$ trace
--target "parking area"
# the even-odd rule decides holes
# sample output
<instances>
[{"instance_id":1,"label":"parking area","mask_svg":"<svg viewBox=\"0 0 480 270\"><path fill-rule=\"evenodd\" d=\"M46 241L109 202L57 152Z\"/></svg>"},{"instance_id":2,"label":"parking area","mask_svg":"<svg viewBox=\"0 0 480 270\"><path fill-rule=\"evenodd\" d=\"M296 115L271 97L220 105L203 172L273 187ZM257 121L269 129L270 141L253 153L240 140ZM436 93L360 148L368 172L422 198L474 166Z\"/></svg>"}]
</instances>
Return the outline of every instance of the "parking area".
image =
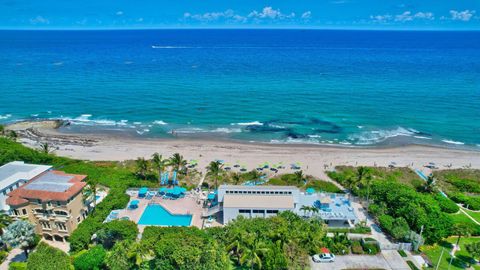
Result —
<instances>
[{"instance_id":1,"label":"parking area","mask_svg":"<svg viewBox=\"0 0 480 270\"><path fill-rule=\"evenodd\" d=\"M374 256L366 255L355 255L337 256L335 262L331 263L315 263L311 260L312 269L317 270L330 270L355 269L375 269L398 270L411 270L408 266L404 261L397 251L382 251L382 253Z\"/></svg>"}]
</instances>

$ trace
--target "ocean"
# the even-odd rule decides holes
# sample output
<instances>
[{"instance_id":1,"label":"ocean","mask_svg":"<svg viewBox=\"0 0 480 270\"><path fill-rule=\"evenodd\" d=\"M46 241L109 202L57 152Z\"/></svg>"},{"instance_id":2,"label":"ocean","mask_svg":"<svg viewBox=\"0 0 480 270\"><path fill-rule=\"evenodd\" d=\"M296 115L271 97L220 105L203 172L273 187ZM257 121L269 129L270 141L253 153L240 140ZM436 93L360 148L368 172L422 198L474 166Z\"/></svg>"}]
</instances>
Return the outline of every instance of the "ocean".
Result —
<instances>
[{"instance_id":1,"label":"ocean","mask_svg":"<svg viewBox=\"0 0 480 270\"><path fill-rule=\"evenodd\" d=\"M353 146L371 146L421 144L480 149L480 32L410 31L263 30L118 30L114 31L0 31L0 123L40 119L65 119L72 124L61 129L67 132L109 132L121 135L154 138L200 138L234 140L252 142L318 144Z\"/></svg>"}]
</instances>

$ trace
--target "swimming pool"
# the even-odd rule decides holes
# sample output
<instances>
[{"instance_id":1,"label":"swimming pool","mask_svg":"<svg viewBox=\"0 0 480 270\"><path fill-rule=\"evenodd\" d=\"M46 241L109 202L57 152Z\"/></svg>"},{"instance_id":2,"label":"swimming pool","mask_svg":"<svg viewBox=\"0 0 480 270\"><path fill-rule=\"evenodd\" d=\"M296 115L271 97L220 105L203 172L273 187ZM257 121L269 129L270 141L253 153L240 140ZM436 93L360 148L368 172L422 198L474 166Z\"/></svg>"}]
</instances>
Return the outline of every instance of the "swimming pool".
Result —
<instances>
[{"instance_id":1,"label":"swimming pool","mask_svg":"<svg viewBox=\"0 0 480 270\"><path fill-rule=\"evenodd\" d=\"M170 213L160 205L148 205L145 209L138 223L140 225L168 226L190 226L192 218L192 215L173 215Z\"/></svg>"}]
</instances>

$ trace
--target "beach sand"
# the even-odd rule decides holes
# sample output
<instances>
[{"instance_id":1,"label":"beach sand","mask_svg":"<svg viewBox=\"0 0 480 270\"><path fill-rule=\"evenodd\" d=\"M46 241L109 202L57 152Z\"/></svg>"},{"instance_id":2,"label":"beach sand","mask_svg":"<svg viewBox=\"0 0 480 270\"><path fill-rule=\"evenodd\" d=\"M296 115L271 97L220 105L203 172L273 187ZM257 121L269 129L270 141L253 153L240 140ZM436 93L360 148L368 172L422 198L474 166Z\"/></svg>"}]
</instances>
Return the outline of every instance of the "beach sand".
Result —
<instances>
[{"instance_id":1,"label":"beach sand","mask_svg":"<svg viewBox=\"0 0 480 270\"><path fill-rule=\"evenodd\" d=\"M387 166L393 162L398 166L404 166L421 169L430 162L434 162L440 169L447 169L447 165L452 164L451 168L463 168L467 166L473 168L480 168L480 152L476 151L460 150L416 145L386 148L337 147L310 145L279 145L206 140L168 139L144 139L93 134L78 134L64 133L57 129L60 123L53 121L41 121L37 122L23 122L7 126L8 129L16 130L20 137L19 141L32 148L38 148L40 143L47 142L54 146L56 155L78 159L98 161L105 160L113 160L118 161L135 159L139 157L150 158L153 153L157 152L166 157L178 152L187 160L193 159L198 160L199 168L204 169L210 161L219 159L232 166L237 163L244 166L249 170L254 169L264 162L275 164L282 162L288 169L292 163L300 162L303 172L320 178L326 178L325 171L339 165L346 165Z\"/></svg>"}]
</instances>

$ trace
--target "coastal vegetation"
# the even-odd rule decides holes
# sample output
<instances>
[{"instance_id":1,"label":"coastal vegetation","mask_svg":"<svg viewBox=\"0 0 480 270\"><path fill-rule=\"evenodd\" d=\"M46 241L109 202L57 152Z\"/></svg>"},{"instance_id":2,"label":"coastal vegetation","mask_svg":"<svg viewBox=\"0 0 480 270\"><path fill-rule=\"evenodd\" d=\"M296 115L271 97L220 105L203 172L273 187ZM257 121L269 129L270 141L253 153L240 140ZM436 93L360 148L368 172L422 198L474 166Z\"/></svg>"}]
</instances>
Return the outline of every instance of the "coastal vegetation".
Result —
<instances>
[{"instance_id":1,"label":"coastal vegetation","mask_svg":"<svg viewBox=\"0 0 480 270\"><path fill-rule=\"evenodd\" d=\"M370 167L364 169L342 166L344 167L337 167L335 171L329 173L329 176L341 184L348 187L353 193L363 198L367 198L369 195L368 206L369 212L375 217L382 228L394 238L398 240L408 240L412 232L421 233L427 243L435 243L452 234L451 229L454 223L448 214L455 210L455 206L439 197L438 192L434 192L431 188L425 188L428 183L420 179L414 172L407 168L376 168ZM363 181L360 179L372 179L369 181ZM440 204L437 200L441 200Z\"/></svg>"},{"instance_id":2,"label":"coastal vegetation","mask_svg":"<svg viewBox=\"0 0 480 270\"><path fill-rule=\"evenodd\" d=\"M453 170L445 170L435 171L433 175L437 181L437 184L454 202L462 204L464 208L475 210L480 210L480 170L470 169L455 169Z\"/></svg>"}]
</instances>

